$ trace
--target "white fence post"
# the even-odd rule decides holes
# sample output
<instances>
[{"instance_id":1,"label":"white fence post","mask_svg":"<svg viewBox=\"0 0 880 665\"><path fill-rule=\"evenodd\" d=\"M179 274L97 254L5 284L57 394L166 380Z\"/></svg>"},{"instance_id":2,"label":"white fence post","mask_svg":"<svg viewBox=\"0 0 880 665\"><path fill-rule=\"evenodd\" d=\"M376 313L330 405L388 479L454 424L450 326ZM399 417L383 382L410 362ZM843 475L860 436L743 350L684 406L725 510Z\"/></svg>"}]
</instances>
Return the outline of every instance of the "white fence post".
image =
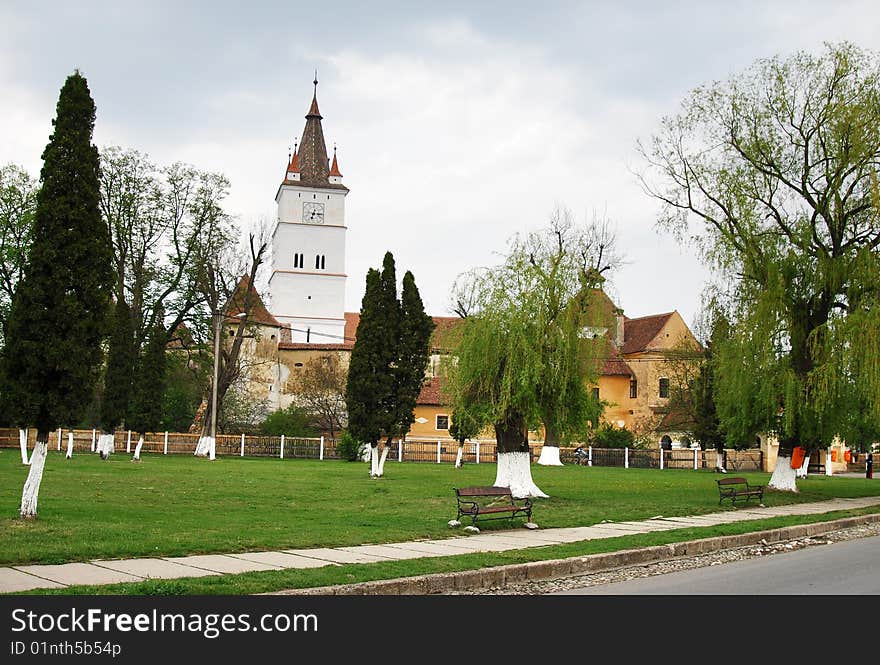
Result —
<instances>
[{"instance_id":1,"label":"white fence post","mask_svg":"<svg viewBox=\"0 0 880 665\"><path fill-rule=\"evenodd\" d=\"M695 447L693 451L694 453L694 470L698 470L698 459L697 450Z\"/></svg>"},{"instance_id":2,"label":"white fence post","mask_svg":"<svg viewBox=\"0 0 880 665\"><path fill-rule=\"evenodd\" d=\"M441 460L441 442L437 440L437 463L440 464Z\"/></svg>"},{"instance_id":3,"label":"white fence post","mask_svg":"<svg viewBox=\"0 0 880 665\"><path fill-rule=\"evenodd\" d=\"M478 439L475 443L476 451L476 464L480 464L480 458L481 440Z\"/></svg>"},{"instance_id":4,"label":"white fence post","mask_svg":"<svg viewBox=\"0 0 880 665\"><path fill-rule=\"evenodd\" d=\"M91 452L95 452L96 442L96 431L93 427L92 433L91 444Z\"/></svg>"},{"instance_id":5,"label":"white fence post","mask_svg":"<svg viewBox=\"0 0 880 665\"><path fill-rule=\"evenodd\" d=\"M131 430L128 430L127 438L126 453L130 453L131 441Z\"/></svg>"},{"instance_id":6,"label":"white fence post","mask_svg":"<svg viewBox=\"0 0 880 665\"><path fill-rule=\"evenodd\" d=\"M664 470L664 450L662 447L660 450L660 470Z\"/></svg>"},{"instance_id":7,"label":"white fence post","mask_svg":"<svg viewBox=\"0 0 880 665\"><path fill-rule=\"evenodd\" d=\"M59 452L61 449L62 430L59 426L58 433L58 444L57 448Z\"/></svg>"},{"instance_id":8,"label":"white fence post","mask_svg":"<svg viewBox=\"0 0 880 665\"><path fill-rule=\"evenodd\" d=\"M68 433L67 449L66 456L69 460L72 456L73 444L74 435L72 429Z\"/></svg>"},{"instance_id":9,"label":"white fence post","mask_svg":"<svg viewBox=\"0 0 880 665\"><path fill-rule=\"evenodd\" d=\"M592 446L588 446L588 466L592 466Z\"/></svg>"},{"instance_id":10,"label":"white fence post","mask_svg":"<svg viewBox=\"0 0 880 665\"><path fill-rule=\"evenodd\" d=\"M240 453L240 457L244 457L245 443L245 433L242 433L241 438Z\"/></svg>"},{"instance_id":11,"label":"white fence post","mask_svg":"<svg viewBox=\"0 0 880 665\"><path fill-rule=\"evenodd\" d=\"M625 447L625 468L629 468L629 458L628 447Z\"/></svg>"},{"instance_id":12,"label":"white fence post","mask_svg":"<svg viewBox=\"0 0 880 665\"><path fill-rule=\"evenodd\" d=\"M319 460L323 462L324 456L324 450L325 440L323 434L320 438Z\"/></svg>"},{"instance_id":13,"label":"white fence post","mask_svg":"<svg viewBox=\"0 0 880 665\"><path fill-rule=\"evenodd\" d=\"M285 435L283 434L281 435L280 446L280 459L284 459L284 453Z\"/></svg>"},{"instance_id":14,"label":"white fence post","mask_svg":"<svg viewBox=\"0 0 880 665\"><path fill-rule=\"evenodd\" d=\"M169 434L167 430L166 432L165 430L164 435L163 454L166 455L168 454L168 438Z\"/></svg>"}]
</instances>

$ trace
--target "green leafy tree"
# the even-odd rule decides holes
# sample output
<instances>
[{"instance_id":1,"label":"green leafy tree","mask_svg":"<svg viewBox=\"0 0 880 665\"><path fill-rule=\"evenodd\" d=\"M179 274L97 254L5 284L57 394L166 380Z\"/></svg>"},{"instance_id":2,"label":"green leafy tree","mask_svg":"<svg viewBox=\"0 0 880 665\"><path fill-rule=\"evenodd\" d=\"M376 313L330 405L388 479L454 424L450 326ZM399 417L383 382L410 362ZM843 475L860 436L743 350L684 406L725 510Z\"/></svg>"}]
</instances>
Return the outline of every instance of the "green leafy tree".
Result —
<instances>
[{"instance_id":1,"label":"green leafy tree","mask_svg":"<svg viewBox=\"0 0 880 665\"><path fill-rule=\"evenodd\" d=\"M189 430L202 399L208 381L209 363L200 363L195 360L195 355L183 350L176 349L167 353L166 364L166 389L163 396L162 417L160 424L162 430L176 432L185 432Z\"/></svg>"},{"instance_id":2,"label":"green leafy tree","mask_svg":"<svg viewBox=\"0 0 880 665\"><path fill-rule=\"evenodd\" d=\"M119 300L113 309L106 367L104 375L104 389L102 394L100 419L102 431L111 433L126 421L129 411L132 389L132 381L137 361L137 356L130 308L124 300Z\"/></svg>"},{"instance_id":3,"label":"green leafy tree","mask_svg":"<svg viewBox=\"0 0 880 665\"><path fill-rule=\"evenodd\" d=\"M128 422L129 428L143 435L148 432L156 432L160 427L162 422L164 397L166 382L166 354L167 338L164 322L159 319L154 325L139 356L133 384L132 397Z\"/></svg>"},{"instance_id":4,"label":"green leafy tree","mask_svg":"<svg viewBox=\"0 0 880 665\"><path fill-rule=\"evenodd\" d=\"M97 148L91 143L96 110L85 78L77 72L67 78L59 94L53 133L43 154L41 181L32 231L33 239L23 276L17 287L7 323L6 340L0 364L6 403L15 424L37 428L37 443L22 498L21 517L36 517L37 498L50 432L59 426L78 422L91 397L101 363L101 341L107 322L112 283L110 238L99 214L99 164Z\"/></svg>"},{"instance_id":5,"label":"green leafy tree","mask_svg":"<svg viewBox=\"0 0 880 665\"><path fill-rule=\"evenodd\" d=\"M10 163L0 168L0 347L3 343L3 335L8 315L17 285L23 276L29 248L32 241L32 228L37 199L38 185L24 169Z\"/></svg>"},{"instance_id":6,"label":"green leafy tree","mask_svg":"<svg viewBox=\"0 0 880 665\"><path fill-rule=\"evenodd\" d=\"M777 431L782 448L770 486L796 491L795 476L788 463L795 445L814 451L828 445L836 434L847 438L856 422L880 423L880 293L880 233L876 193L880 151L880 57L843 42L828 45L820 55L799 52L790 57L761 60L740 76L692 91L677 116L665 118L648 146L639 146L653 174L642 176L645 187L664 204L660 223L682 237L695 236L705 258L720 272L731 329L730 339L719 348L714 383L719 418L730 441L752 440L758 431ZM855 414L860 404L870 405L866 412Z\"/></svg>"},{"instance_id":7,"label":"green leafy tree","mask_svg":"<svg viewBox=\"0 0 880 665\"><path fill-rule=\"evenodd\" d=\"M601 362L607 353L611 311L604 307L606 298L599 288L604 280L592 264L595 257L587 246L568 246L569 260L561 260L553 270L544 269L527 244L515 238L503 264L494 268L468 273L457 282L454 301L468 304L456 309L469 312L451 336L451 362L446 364L447 379L444 390L454 410L483 414L486 425L494 426L498 456L498 473L495 484L510 487L515 496L546 496L532 481L529 465L528 430L543 422L556 432L578 432L590 415L588 386L596 384Z\"/></svg>"},{"instance_id":8,"label":"green leafy tree","mask_svg":"<svg viewBox=\"0 0 880 665\"><path fill-rule=\"evenodd\" d=\"M455 464L456 468L462 467L463 448L464 444L467 440L478 436L481 429L481 423L485 421L485 417L463 410L453 412L449 429L449 433L452 438L458 442L459 448Z\"/></svg>"}]
</instances>

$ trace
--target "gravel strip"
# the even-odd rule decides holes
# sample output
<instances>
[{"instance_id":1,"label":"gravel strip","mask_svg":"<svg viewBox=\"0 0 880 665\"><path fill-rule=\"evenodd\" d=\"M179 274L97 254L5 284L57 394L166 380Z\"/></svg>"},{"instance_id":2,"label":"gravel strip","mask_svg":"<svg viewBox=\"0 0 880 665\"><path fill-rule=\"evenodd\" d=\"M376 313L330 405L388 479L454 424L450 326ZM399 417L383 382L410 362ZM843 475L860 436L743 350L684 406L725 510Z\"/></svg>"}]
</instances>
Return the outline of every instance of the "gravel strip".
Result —
<instances>
[{"instance_id":1,"label":"gravel strip","mask_svg":"<svg viewBox=\"0 0 880 665\"><path fill-rule=\"evenodd\" d=\"M449 592L445 595L540 595L577 588L617 582L743 560L847 540L880 535L880 523L873 523L829 532L821 536L796 539L770 544L763 541L759 544L725 550L689 557L682 557L660 562L594 573L547 580L537 580L504 586Z\"/></svg>"}]
</instances>

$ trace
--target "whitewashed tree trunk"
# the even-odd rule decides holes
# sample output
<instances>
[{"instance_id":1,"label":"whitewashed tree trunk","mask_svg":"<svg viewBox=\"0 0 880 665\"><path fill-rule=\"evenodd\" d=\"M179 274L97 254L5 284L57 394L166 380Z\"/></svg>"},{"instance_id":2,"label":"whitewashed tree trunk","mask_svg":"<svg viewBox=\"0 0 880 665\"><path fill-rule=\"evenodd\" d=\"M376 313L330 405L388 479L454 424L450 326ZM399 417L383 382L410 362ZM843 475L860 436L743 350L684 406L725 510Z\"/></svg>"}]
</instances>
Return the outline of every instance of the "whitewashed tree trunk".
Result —
<instances>
[{"instance_id":1,"label":"whitewashed tree trunk","mask_svg":"<svg viewBox=\"0 0 880 665\"><path fill-rule=\"evenodd\" d=\"M213 441L213 437L208 436L204 436L199 438L194 454L195 456L204 457L209 456Z\"/></svg>"},{"instance_id":2,"label":"whitewashed tree trunk","mask_svg":"<svg viewBox=\"0 0 880 665\"><path fill-rule=\"evenodd\" d=\"M777 457L776 465L767 487L779 490L786 491L797 492L796 479L796 470L791 468L791 458L781 456Z\"/></svg>"},{"instance_id":3,"label":"whitewashed tree trunk","mask_svg":"<svg viewBox=\"0 0 880 665\"><path fill-rule=\"evenodd\" d=\"M389 451L389 446L385 446L382 451L378 466L378 477L382 477L384 474L384 467Z\"/></svg>"},{"instance_id":4,"label":"whitewashed tree trunk","mask_svg":"<svg viewBox=\"0 0 880 665\"><path fill-rule=\"evenodd\" d=\"M136 445L132 461L140 461L140 454L144 441L143 435L140 435L138 441L137 445Z\"/></svg>"},{"instance_id":5,"label":"whitewashed tree trunk","mask_svg":"<svg viewBox=\"0 0 880 665\"><path fill-rule=\"evenodd\" d=\"M797 469L795 474L796 478L806 478L808 474L808 468L810 457L809 455L805 455L803 462L800 468Z\"/></svg>"},{"instance_id":6,"label":"whitewashed tree trunk","mask_svg":"<svg viewBox=\"0 0 880 665\"><path fill-rule=\"evenodd\" d=\"M107 460L114 451L115 447L115 434L111 434L103 433L99 436L97 448L102 460Z\"/></svg>"},{"instance_id":7,"label":"whitewashed tree trunk","mask_svg":"<svg viewBox=\"0 0 880 665\"><path fill-rule=\"evenodd\" d=\"M496 479L493 485L503 487L509 487L514 497L518 498L533 497L549 498L547 494L541 491L533 481L530 466L530 454L526 452L498 452L498 457Z\"/></svg>"},{"instance_id":8,"label":"whitewashed tree trunk","mask_svg":"<svg viewBox=\"0 0 880 665\"><path fill-rule=\"evenodd\" d=\"M455 468L462 468L463 448L464 443L459 443L458 449L455 462Z\"/></svg>"},{"instance_id":9,"label":"whitewashed tree trunk","mask_svg":"<svg viewBox=\"0 0 880 665\"><path fill-rule=\"evenodd\" d=\"M25 465L29 464L27 448L27 444L28 432L27 428L19 430L20 449L21 453L22 464Z\"/></svg>"},{"instance_id":10,"label":"whitewashed tree trunk","mask_svg":"<svg viewBox=\"0 0 880 665\"><path fill-rule=\"evenodd\" d=\"M563 464L560 459L560 452L558 446L544 445L538 460L537 463L544 466L562 466Z\"/></svg>"},{"instance_id":11,"label":"whitewashed tree trunk","mask_svg":"<svg viewBox=\"0 0 880 665\"><path fill-rule=\"evenodd\" d=\"M41 441L37 441L31 457L30 468L28 476L23 489L20 511L21 517L27 519L33 519L37 517L37 504L39 489L42 478L48 447L48 435L45 435L45 439Z\"/></svg>"},{"instance_id":12,"label":"whitewashed tree trunk","mask_svg":"<svg viewBox=\"0 0 880 665\"><path fill-rule=\"evenodd\" d=\"M68 435L68 439L66 451L66 459L71 459L73 450L73 433L69 431Z\"/></svg>"},{"instance_id":13,"label":"whitewashed tree trunk","mask_svg":"<svg viewBox=\"0 0 880 665\"><path fill-rule=\"evenodd\" d=\"M378 447L375 445L370 445L370 458L371 466L370 477L373 478L378 477Z\"/></svg>"}]
</instances>

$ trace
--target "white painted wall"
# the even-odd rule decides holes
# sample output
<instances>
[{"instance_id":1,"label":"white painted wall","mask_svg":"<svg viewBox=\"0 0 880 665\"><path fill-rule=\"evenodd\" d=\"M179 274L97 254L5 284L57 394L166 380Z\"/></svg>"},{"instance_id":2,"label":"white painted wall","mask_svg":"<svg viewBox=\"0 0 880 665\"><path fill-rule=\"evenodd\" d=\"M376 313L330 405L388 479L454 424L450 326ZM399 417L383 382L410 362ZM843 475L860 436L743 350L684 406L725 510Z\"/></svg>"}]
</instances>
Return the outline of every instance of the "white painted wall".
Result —
<instances>
[{"instance_id":1,"label":"white painted wall","mask_svg":"<svg viewBox=\"0 0 880 665\"><path fill-rule=\"evenodd\" d=\"M311 343L342 343L344 334L345 290L345 254L346 234L344 208L346 192L285 184L280 186L276 198L278 209L278 220L273 231L271 251L272 268L269 283L269 309L280 322L291 324L293 342L306 342L308 328L315 334L308 337ZM303 203L320 202L324 207L324 224L303 223ZM316 256L324 256L323 268L315 268ZM303 262L301 267L295 267L294 257L302 253Z\"/></svg>"}]
</instances>

